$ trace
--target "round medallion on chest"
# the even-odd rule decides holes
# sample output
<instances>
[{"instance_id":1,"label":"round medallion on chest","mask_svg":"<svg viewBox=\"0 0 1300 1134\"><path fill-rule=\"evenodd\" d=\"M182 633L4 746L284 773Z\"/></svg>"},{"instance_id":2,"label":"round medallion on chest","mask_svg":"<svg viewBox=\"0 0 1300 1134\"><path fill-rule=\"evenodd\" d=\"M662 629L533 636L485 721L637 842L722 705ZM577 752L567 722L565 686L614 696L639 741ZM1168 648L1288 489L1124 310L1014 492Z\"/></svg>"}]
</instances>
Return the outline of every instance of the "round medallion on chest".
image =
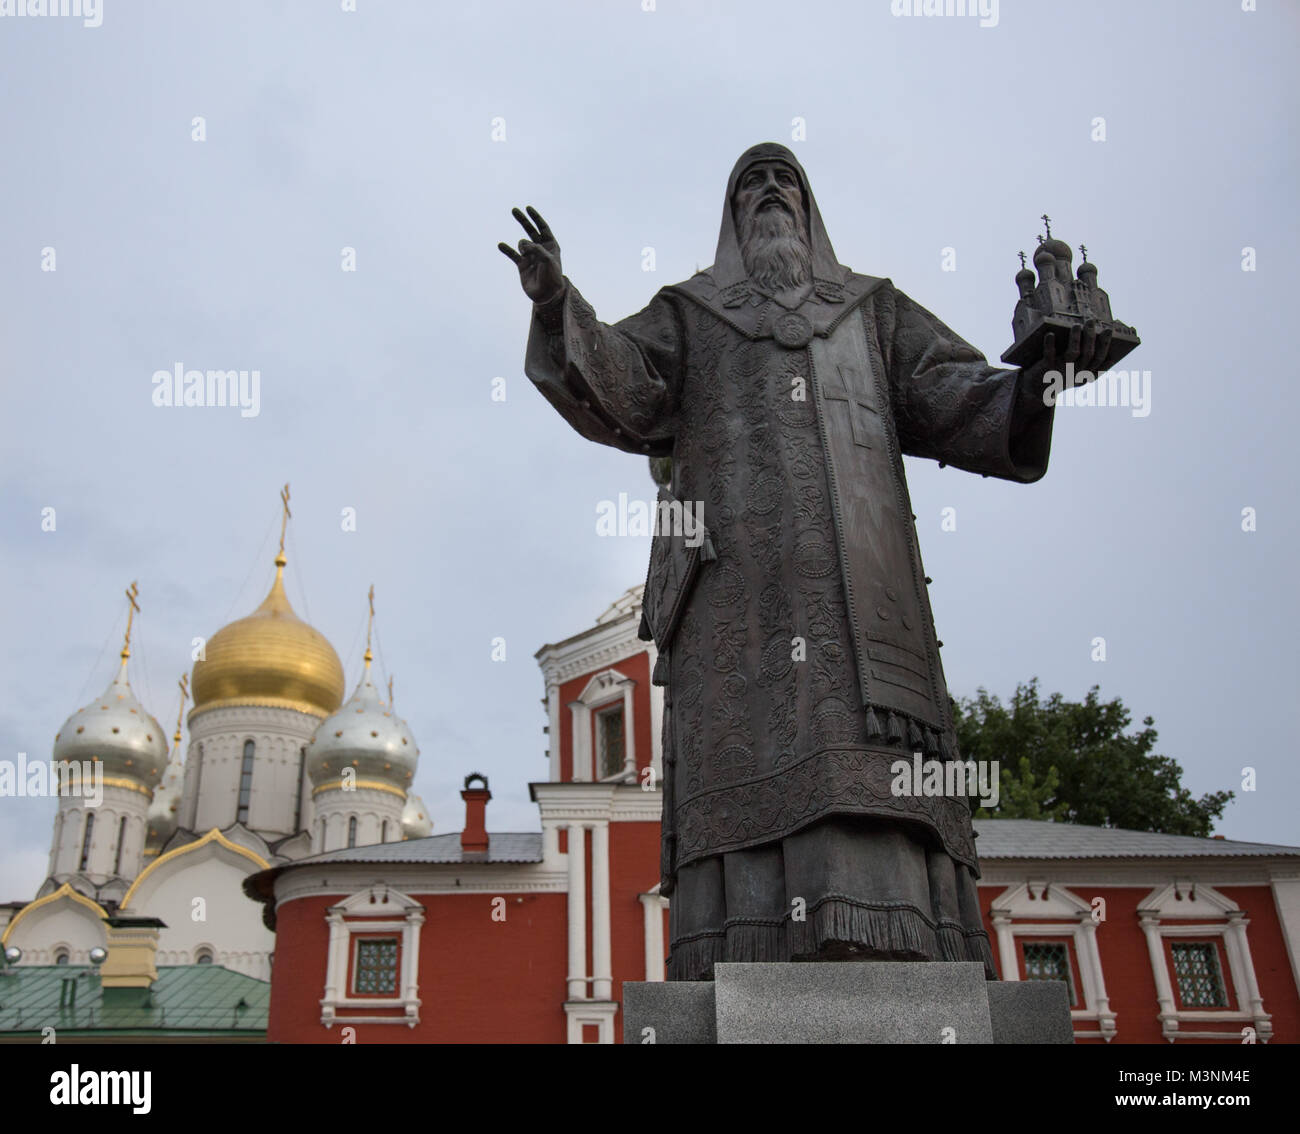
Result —
<instances>
[{"instance_id":1,"label":"round medallion on chest","mask_svg":"<svg viewBox=\"0 0 1300 1134\"><path fill-rule=\"evenodd\" d=\"M777 317L773 325L773 337L778 344L787 349L802 349L809 344L813 336L813 328L811 322L804 316L796 312L786 312Z\"/></svg>"}]
</instances>

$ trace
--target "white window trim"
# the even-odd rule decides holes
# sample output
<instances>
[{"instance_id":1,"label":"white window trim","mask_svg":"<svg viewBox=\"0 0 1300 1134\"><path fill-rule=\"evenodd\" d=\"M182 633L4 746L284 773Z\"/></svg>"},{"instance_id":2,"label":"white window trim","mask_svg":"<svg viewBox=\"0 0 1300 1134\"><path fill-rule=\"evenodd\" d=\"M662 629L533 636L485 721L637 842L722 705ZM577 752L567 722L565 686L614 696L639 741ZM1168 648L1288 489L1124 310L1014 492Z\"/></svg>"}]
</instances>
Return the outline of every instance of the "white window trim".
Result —
<instances>
[{"instance_id":1,"label":"white window trim","mask_svg":"<svg viewBox=\"0 0 1300 1134\"><path fill-rule=\"evenodd\" d=\"M380 883L375 883L329 908L326 917L330 932L325 989L320 1003L322 1011L321 1022L325 1027L358 1023L403 1024L413 1028L419 1023L418 968L420 927L424 921L424 909L417 901ZM373 933L393 933L399 936L399 976L397 993L391 997L356 997L349 995L348 976L356 935ZM361 1010L401 1008L404 1014L377 1016L354 1014ZM392 918L377 918L383 914L393 914Z\"/></svg>"},{"instance_id":2,"label":"white window trim","mask_svg":"<svg viewBox=\"0 0 1300 1134\"><path fill-rule=\"evenodd\" d=\"M580 1000L566 1002L564 1006L567 1019L567 1030L566 1043L571 1044L583 1044L583 1025L595 1025L598 1029L598 1044L614 1044L614 1020L620 1005L613 1001Z\"/></svg>"},{"instance_id":3,"label":"white window trim","mask_svg":"<svg viewBox=\"0 0 1300 1134\"><path fill-rule=\"evenodd\" d=\"M1272 1036L1271 1017L1264 1010L1246 932L1249 920L1235 904L1211 887L1181 879L1151 892L1138 907L1139 920L1146 936L1157 992L1162 1036L1171 1043L1179 1039L1242 1039L1241 1031L1179 1031L1182 1023L1215 1021L1226 1024L1239 1023L1254 1027L1257 1041L1265 1044ZM1180 937L1221 938L1225 955L1237 1009L1212 1009L1180 1010L1176 1006L1173 975L1165 954L1164 939ZM1162 918L1214 918L1197 924L1183 920L1162 924Z\"/></svg>"},{"instance_id":4,"label":"white window trim","mask_svg":"<svg viewBox=\"0 0 1300 1134\"><path fill-rule=\"evenodd\" d=\"M626 698L618 697L603 704L591 707L591 716L595 734L593 749L593 770L600 771L603 767L602 730L599 724L599 718L611 710L621 710L624 735L625 755L622 768L607 776L600 777L598 782L617 782L625 779L629 770L626 750L628 725Z\"/></svg>"},{"instance_id":5,"label":"white window trim","mask_svg":"<svg viewBox=\"0 0 1300 1134\"><path fill-rule=\"evenodd\" d=\"M1070 1008L1075 1038L1100 1038L1109 1042L1117 1032L1116 1015L1110 1008L1096 940L1096 928L1090 904L1060 885L1033 880L1007 889L990 907L990 916L998 942L1001 976L1004 981L1020 981L1017 937L1060 937L1072 940L1081 983L1082 1008ZM1042 923L1025 919L1056 918L1070 920ZM1080 1024L1096 1024L1096 1030L1077 1030Z\"/></svg>"},{"instance_id":6,"label":"white window trim","mask_svg":"<svg viewBox=\"0 0 1300 1134\"><path fill-rule=\"evenodd\" d=\"M621 771L599 782L635 781L636 774L635 732L633 718L633 694L636 684L634 680L614 669L608 669L593 676L576 699L568 704L573 732L573 766L572 779L577 782L596 782L596 755L593 743L593 713L614 703L621 697L623 702L625 742L624 765Z\"/></svg>"}]
</instances>

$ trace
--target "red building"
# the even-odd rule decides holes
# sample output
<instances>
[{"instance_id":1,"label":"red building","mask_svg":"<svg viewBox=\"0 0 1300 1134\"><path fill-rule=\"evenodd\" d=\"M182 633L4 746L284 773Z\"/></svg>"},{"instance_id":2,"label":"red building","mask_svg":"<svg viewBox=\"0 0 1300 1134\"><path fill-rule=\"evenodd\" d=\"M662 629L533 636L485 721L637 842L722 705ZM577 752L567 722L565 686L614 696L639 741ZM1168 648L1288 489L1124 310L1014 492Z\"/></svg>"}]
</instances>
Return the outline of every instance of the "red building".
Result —
<instances>
[{"instance_id":1,"label":"red building","mask_svg":"<svg viewBox=\"0 0 1300 1134\"><path fill-rule=\"evenodd\" d=\"M541 832L488 833L486 815L490 793L483 777L466 777L463 832L324 853L274 867L246 879L245 892L265 904L265 920L276 933L268 1038L301 1043L620 1042L622 982L663 979L668 902L658 894L662 694L650 681L656 649L638 639L638 590L626 593L590 629L537 652L546 687L551 778L529 786L540 813ZM1064 979L1070 986L1076 1039L1082 1042L1297 1042L1300 1033L1300 848L1012 820L977 820L984 919L1003 979Z\"/></svg>"}]
</instances>

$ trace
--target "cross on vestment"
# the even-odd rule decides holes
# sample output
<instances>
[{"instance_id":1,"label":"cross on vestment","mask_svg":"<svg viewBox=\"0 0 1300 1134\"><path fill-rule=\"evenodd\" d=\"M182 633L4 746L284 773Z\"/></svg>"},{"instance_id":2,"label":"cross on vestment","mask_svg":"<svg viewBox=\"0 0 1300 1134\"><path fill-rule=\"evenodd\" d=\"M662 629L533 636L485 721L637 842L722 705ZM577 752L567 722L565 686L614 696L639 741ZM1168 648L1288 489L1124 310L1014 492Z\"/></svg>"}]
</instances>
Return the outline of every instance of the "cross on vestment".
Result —
<instances>
[{"instance_id":1,"label":"cross on vestment","mask_svg":"<svg viewBox=\"0 0 1300 1134\"><path fill-rule=\"evenodd\" d=\"M823 397L827 402L836 401L845 403L848 412L854 444L867 449L872 448L868 440L870 433L867 420L861 411L867 411L873 414L878 413L867 391L863 389L859 372L856 368L839 365L837 369L838 386L833 386L829 383L823 383Z\"/></svg>"}]
</instances>

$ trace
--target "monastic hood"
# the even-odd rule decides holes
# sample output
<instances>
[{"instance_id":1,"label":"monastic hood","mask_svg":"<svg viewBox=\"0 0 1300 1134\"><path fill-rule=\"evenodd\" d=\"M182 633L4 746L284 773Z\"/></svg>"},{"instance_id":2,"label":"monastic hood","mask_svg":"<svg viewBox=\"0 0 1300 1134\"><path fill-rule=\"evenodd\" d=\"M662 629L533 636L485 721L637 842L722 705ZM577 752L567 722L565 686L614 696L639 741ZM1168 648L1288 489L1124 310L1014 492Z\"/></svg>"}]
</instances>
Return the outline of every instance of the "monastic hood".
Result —
<instances>
[{"instance_id":1,"label":"monastic hood","mask_svg":"<svg viewBox=\"0 0 1300 1134\"><path fill-rule=\"evenodd\" d=\"M729 178L723 207L720 233L712 273L715 284L721 289L746 281L749 277L744 265L732 209L732 201L741 176L750 166L763 161L780 161L790 166L799 178L808 214L808 226L813 255L813 273L815 278L841 284L849 273L837 260L823 223L805 171L791 151L785 146L774 143L762 143L747 150L736 163Z\"/></svg>"}]
</instances>

